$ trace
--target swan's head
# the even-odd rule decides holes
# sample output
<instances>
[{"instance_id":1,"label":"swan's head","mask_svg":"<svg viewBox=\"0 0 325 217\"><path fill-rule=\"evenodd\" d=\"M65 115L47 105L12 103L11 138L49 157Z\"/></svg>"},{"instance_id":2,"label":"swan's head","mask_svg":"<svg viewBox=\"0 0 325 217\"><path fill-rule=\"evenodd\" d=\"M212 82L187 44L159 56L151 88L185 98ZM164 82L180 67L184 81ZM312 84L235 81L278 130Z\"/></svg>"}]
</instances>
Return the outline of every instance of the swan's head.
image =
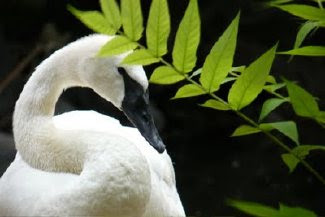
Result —
<instances>
[{"instance_id":1,"label":"swan's head","mask_svg":"<svg viewBox=\"0 0 325 217\"><path fill-rule=\"evenodd\" d=\"M121 110L123 111L128 118L138 129L142 135L149 143L153 147L160 153L164 152L165 146L160 137L149 108L149 104L148 81L144 70L142 66L119 66L119 59L109 58L105 59L97 58L92 59L82 67L80 78L85 85L90 87L101 96L112 103Z\"/></svg>"}]
</instances>

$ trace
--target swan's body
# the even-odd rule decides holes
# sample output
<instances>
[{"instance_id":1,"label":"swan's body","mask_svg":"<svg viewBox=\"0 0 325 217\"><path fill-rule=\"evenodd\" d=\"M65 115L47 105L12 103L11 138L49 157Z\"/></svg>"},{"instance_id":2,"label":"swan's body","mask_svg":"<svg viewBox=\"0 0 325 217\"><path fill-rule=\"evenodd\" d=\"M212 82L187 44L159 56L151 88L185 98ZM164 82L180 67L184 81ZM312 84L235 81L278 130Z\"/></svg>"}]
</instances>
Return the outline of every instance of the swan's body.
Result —
<instances>
[{"instance_id":1,"label":"swan's body","mask_svg":"<svg viewBox=\"0 0 325 217\"><path fill-rule=\"evenodd\" d=\"M93 35L77 41L56 52L38 67L26 85L17 103L14 118L14 133L17 150L16 158L0 180L0 216L33 216L90 215L121 216L185 216L175 185L175 179L173 167L170 159L166 151L160 155L147 141L150 136L144 138L136 128L123 127L117 120L91 111L75 111L53 117L55 104L63 89L73 86L84 86L93 88L96 92L119 108L125 108L129 105L125 101L127 93L127 78L121 76L116 70L123 55L117 57L100 59L95 57L97 50L111 38L100 35ZM145 91L148 84L142 67L128 67L126 76L131 78L132 86L139 84ZM158 137L153 133L154 141L159 141ZM139 125L142 134L145 129Z\"/></svg>"}]
</instances>

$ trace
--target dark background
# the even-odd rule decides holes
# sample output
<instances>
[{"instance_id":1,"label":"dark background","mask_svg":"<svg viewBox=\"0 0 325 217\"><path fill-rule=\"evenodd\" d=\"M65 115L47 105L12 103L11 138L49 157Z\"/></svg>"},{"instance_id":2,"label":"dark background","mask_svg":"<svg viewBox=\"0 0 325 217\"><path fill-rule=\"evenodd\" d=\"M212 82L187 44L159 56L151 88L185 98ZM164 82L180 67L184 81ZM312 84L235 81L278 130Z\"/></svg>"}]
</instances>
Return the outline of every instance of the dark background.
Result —
<instances>
[{"instance_id":1,"label":"dark background","mask_svg":"<svg viewBox=\"0 0 325 217\"><path fill-rule=\"evenodd\" d=\"M205 101L206 96L180 100L169 100L183 83L171 86L162 86L150 85L151 99L158 126L175 166L178 189L187 215L204 216L244 215L226 206L225 199L231 198L255 201L274 206L281 202L291 206L301 206L313 210L320 215L325 215L324 199L325 188L303 167L299 166L293 174L289 174L287 168L281 160L280 156L283 151L262 135L258 135L236 138L229 137L235 128L244 122L231 112L220 112L200 107L196 105ZM0 176L13 159L15 154L12 138L11 118L15 103L24 84L35 67L55 50L74 40L92 33L65 10L67 2L80 9L87 10L98 9L98 2L88 0L12 0L0 2ZM240 9L241 15L237 49L234 64L237 66L250 63L279 40L279 50L287 50L292 47L298 28L302 21L297 18L275 9L263 9L256 1L242 0L227 0L209 1L199 0L202 25L201 43L198 52L198 66L202 64L211 47ZM296 81L305 88L320 99L320 106L324 110L325 88L324 58L310 57L296 57L288 64L288 56L277 56L271 72L279 79L280 75ZM57 105L57 113L78 109L91 109L117 117L125 124L129 124L123 114L88 89L75 88L65 92ZM293 120L297 122L302 144L310 144L325 145L324 130L312 121L295 117L289 104L282 106L268 117L267 121ZM187 4L187 0L169 1L172 24L172 30L169 42L169 50L172 49L174 36ZM325 154L318 152L313 152L308 160L320 173L325 174ZM258 117L262 102L271 96L263 92L256 102L243 110L251 117ZM313 36L306 40L305 44L324 45L325 30L320 28ZM150 1L142 1L145 19L147 18ZM225 98L230 85L224 85L218 94ZM151 66L145 68L149 77L155 66ZM285 142L290 143L287 139L280 136Z\"/></svg>"}]
</instances>

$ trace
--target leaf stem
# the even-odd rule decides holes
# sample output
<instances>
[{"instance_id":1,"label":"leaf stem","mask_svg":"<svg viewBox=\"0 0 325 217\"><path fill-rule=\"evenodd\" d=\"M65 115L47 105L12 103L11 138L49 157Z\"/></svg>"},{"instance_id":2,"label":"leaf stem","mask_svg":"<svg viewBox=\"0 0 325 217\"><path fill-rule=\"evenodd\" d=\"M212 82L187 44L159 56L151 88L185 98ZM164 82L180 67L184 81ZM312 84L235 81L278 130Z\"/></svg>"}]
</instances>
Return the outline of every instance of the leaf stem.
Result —
<instances>
[{"instance_id":1,"label":"leaf stem","mask_svg":"<svg viewBox=\"0 0 325 217\"><path fill-rule=\"evenodd\" d=\"M278 93L277 93L274 91L272 91L264 89L264 90L273 95L277 97L282 99L287 100L287 98Z\"/></svg>"},{"instance_id":2,"label":"leaf stem","mask_svg":"<svg viewBox=\"0 0 325 217\"><path fill-rule=\"evenodd\" d=\"M317 0L317 1L319 8L323 10L324 9L322 3L322 1L321 0Z\"/></svg>"}]
</instances>

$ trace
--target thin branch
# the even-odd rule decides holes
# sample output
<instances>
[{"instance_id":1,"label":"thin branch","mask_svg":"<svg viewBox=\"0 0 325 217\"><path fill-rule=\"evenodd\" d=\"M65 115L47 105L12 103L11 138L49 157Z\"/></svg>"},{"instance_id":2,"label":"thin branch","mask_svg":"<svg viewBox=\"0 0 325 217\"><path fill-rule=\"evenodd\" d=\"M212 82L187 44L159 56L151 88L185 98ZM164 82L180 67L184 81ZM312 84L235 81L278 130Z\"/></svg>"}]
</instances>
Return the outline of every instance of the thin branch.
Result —
<instances>
[{"instance_id":1,"label":"thin branch","mask_svg":"<svg viewBox=\"0 0 325 217\"><path fill-rule=\"evenodd\" d=\"M21 75L22 71L30 64L32 60L38 56L43 50L42 46L39 44L35 46L35 47L25 58L18 63L12 71L8 73L8 74L4 79L0 81L0 94L1 94L3 90L7 88L11 82Z\"/></svg>"}]
</instances>

